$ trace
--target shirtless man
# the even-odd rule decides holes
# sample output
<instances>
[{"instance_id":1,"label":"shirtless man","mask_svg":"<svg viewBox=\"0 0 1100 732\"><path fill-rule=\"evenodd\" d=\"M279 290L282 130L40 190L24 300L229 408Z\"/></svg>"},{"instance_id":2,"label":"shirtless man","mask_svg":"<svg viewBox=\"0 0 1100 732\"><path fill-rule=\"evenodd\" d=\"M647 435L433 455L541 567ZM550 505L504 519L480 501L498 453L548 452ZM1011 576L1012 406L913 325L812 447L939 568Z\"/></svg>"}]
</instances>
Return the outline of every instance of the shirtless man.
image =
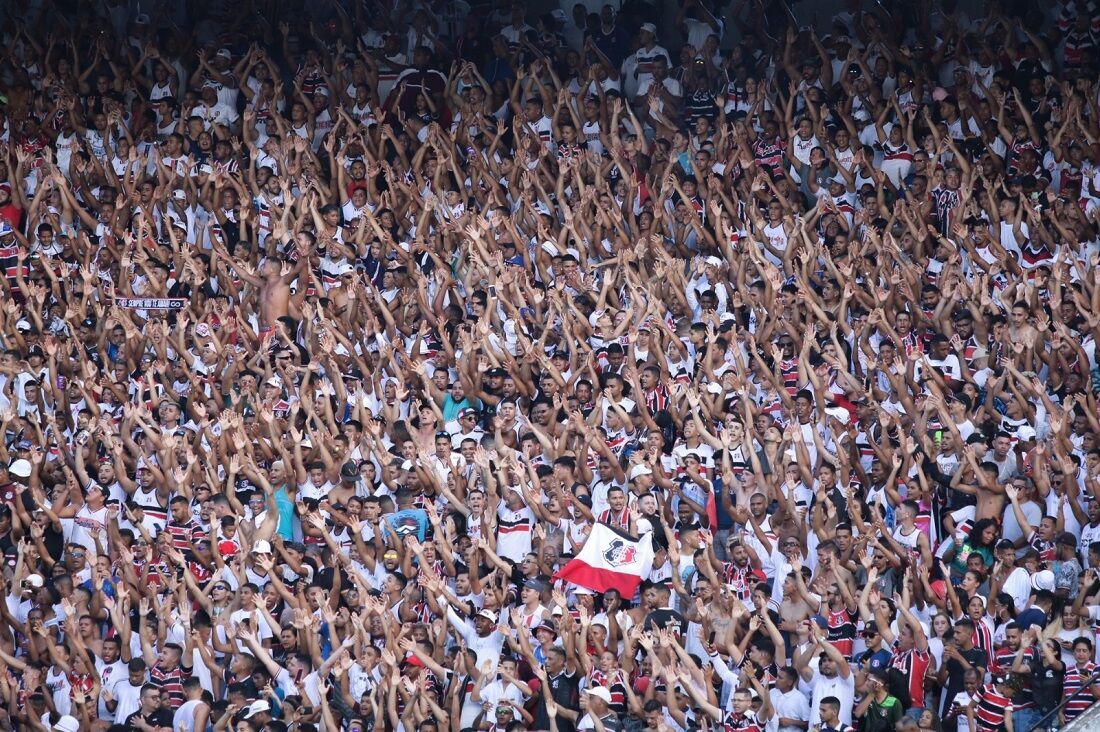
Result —
<instances>
[{"instance_id":1,"label":"shirtless man","mask_svg":"<svg viewBox=\"0 0 1100 732\"><path fill-rule=\"evenodd\" d=\"M700 576L695 581L696 596L694 602L687 604L685 608L684 617L691 622L699 623L702 627L708 620L713 639L724 639L727 644L734 642L735 621L732 615L732 608L737 604L743 605L727 587Z\"/></svg>"},{"instance_id":2,"label":"shirtless man","mask_svg":"<svg viewBox=\"0 0 1100 732\"><path fill-rule=\"evenodd\" d=\"M292 267L278 256L270 256L265 258L256 272L251 271L247 266L231 257L221 245L213 249L214 254L225 261L228 266L233 268L246 283L259 289L260 295L260 338L274 331L278 319L291 316L291 283L305 273L309 258L309 253L300 240L295 245L298 258L297 263Z\"/></svg>"},{"instance_id":3,"label":"shirtless man","mask_svg":"<svg viewBox=\"0 0 1100 732\"><path fill-rule=\"evenodd\" d=\"M853 594L857 586L854 576L850 570L840 563L839 550L834 540L827 540L820 543L817 548L818 559L817 570L811 582L811 586L820 586L824 583L830 583L835 580L843 583L847 588L849 594Z\"/></svg>"},{"instance_id":4,"label":"shirtless man","mask_svg":"<svg viewBox=\"0 0 1100 732\"><path fill-rule=\"evenodd\" d=\"M804 574L801 562L797 557L790 560L791 572L783 581L783 597L779 610L781 621L779 625L780 630L789 633L797 633L805 621L809 619L814 613L815 608L808 599L809 590L806 584L808 569Z\"/></svg>"},{"instance_id":5,"label":"shirtless man","mask_svg":"<svg viewBox=\"0 0 1100 732\"><path fill-rule=\"evenodd\" d=\"M1005 331L1007 338L1007 345L1021 343L1030 346L1041 340L1041 333L1027 321L1032 312L1026 302L1018 301L1012 305L1008 326Z\"/></svg>"},{"instance_id":6,"label":"shirtless man","mask_svg":"<svg viewBox=\"0 0 1100 732\"><path fill-rule=\"evenodd\" d=\"M968 465L972 468L972 473L975 485L971 486L960 485L956 488L962 492L972 492L976 497L975 522L984 518L1001 519L1005 506L1005 487L998 482L998 469L995 463L988 460L979 464L972 446L968 445L964 449L964 456Z\"/></svg>"}]
</instances>

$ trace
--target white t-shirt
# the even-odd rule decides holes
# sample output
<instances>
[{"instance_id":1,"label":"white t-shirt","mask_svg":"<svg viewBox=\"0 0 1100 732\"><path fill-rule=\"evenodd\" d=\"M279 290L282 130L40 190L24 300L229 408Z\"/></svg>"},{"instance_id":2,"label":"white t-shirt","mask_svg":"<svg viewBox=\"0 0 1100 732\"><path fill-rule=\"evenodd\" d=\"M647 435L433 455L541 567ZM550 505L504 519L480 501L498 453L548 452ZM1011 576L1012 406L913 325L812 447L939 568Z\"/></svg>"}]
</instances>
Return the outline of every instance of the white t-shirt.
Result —
<instances>
[{"instance_id":1,"label":"white t-shirt","mask_svg":"<svg viewBox=\"0 0 1100 732\"><path fill-rule=\"evenodd\" d=\"M1002 523L1002 537L1014 542L1024 538L1024 534L1017 520L1015 512L1012 506L1008 505L1004 512ZM1021 508L1030 525L1034 528L1038 526L1042 518L1042 509L1033 501L1021 502ZM1018 556L1022 555L1024 549L1018 550Z\"/></svg>"},{"instance_id":2,"label":"white t-shirt","mask_svg":"<svg viewBox=\"0 0 1100 732\"><path fill-rule=\"evenodd\" d=\"M1028 603L1032 589L1029 572L1025 569L1020 567L1015 567L1006 579L1002 587L1002 591L1009 594L1013 599L1016 610L1019 612L1028 605Z\"/></svg>"},{"instance_id":3,"label":"white t-shirt","mask_svg":"<svg viewBox=\"0 0 1100 732\"><path fill-rule=\"evenodd\" d=\"M258 610L249 611L244 609L240 609L230 614L230 621L232 625L240 625L242 620L247 619L250 621L250 625L257 631L260 642L272 638L274 634L271 628L268 624L264 615ZM240 641L236 641L241 653L248 652L248 649ZM224 636L224 626L219 629L219 634ZM222 637L221 639L223 643L227 643L229 639Z\"/></svg>"},{"instance_id":4,"label":"white t-shirt","mask_svg":"<svg viewBox=\"0 0 1100 732\"><path fill-rule=\"evenodd\" d=\"M1078 554L1083 566L1087 566L1087 557L1089 545L1093 542L1100 541L1100 525L1094 526L1090 525L1084 525L1081 530Z\"/></svg>"},{"instance_id":5,"label":"white t-shirt","mask_svg":"<svg viewBox=\"0 0 1100 732\"><path fill-rule=\"evenodd\" d=\"M811 728L820 724L819 708L821 700L830 696L836 697L840 703L840 709L839 716L842 723L848 725L852 724L852 716L854 697L854 674L850 673L847 679L842 678L838 675L832 678L826 678L820 674L819 670L815 669L814 676L810 683L812 690L809 721Z\"/></svg>"},{"instance_id":6,"label":"white t-shirt","mask_svg":"<svg viewBox=\"0 0 1100 732\"><path fill-rule=\"evenodd\" d=\"M509 682L506 684L501 679L497 679L485 686L482 690L480 695L483 702L489 702L490 708L494 708L503 700L511 701L518 705L524 704L525 699L522 693L514 683Z\"/></svg>"},{"instance_id":7,"label":"white t-shirt","mask_svg":"<svg viewBox=\"0 0 1100 732\"><path fill-rule=\"evenodd\" d=\"M499 660L504 643L504 636L499 628L494 630L486 636L479 636L471 623L459 616L451 606L443 599L440 604L446 605L448 619L459 635L466 643L467 647L475 653L477 660L478 667L487 662L492 666L487 673L496 674L496 666Z\"/></svg>"},{"instance_id":8,"label":"white t-shirt","mask_svg":"<svg viewBox=\"0 0 1100 732\"><path fill-rule=\"evenodd\" d=\"M526 506L522 506L518 511L512 511L502 502L498 510L498 524L499 532L497 548L497 552L500 557L512 560L518 564L522 562L525 555L532 551L532 537L533 527L537 523L533 512Z\"/></svg>"},{"instance_id":9,"label":"white t-shirt","mask_svg":"<svg viewBox=\"0 0 1100 732\"><path fill-rule=\"evenodd\" d=\"M106 522L107 510L105 506L97 511L92 510L85 504L78 511L71 524L71 530L67 538L70 542L82 545L90 552L95 551L95 542L88 528L94 528L100 529L100 544L106 543ZM66 522L63 521L63 529Z\"/></svg>"},{"instance_id":10,"label":"white t-shirt","mask_svg":"<svg viewBox=\"0 0 1100 732\"><path fill-rule=\"evenodd\" d=\"M785 694L776 688L770 690L770 700L775 711L774 718L785 718L806 721L810 719L810 710L809 703L804 693L795 688ZM778 732L801 732L802 728L794 726L778 726Z\"/></svg>"},{"instance_id":11,"label":"white t-shirt","mask_svg":"<svg viewBox=\"0 0 1100 732\"><path fill-rule=\"evenodd\" d=\"M680 97L684 96L681 83L667 76L661 83L671 96ZM652 85L657 83L656 79L649 79L639 84L637 95L642 96L648 93ZM658 107L663 112L664 104L663 100L658 102Z\"/></svg>"},{"instance_id":12,"label":"white t-shirt","mask_svg":"<svg viewBox=\"0 0 1100 732\"><path fill-rule=\"evenodd\" d=\"M970 694L964 690L957 693L951 703L951 705L964 710L970 704L972 698ZM969 719L965 713L958 714L956 725L957 732L970 732Z\"/></svg>"},{"instance_id":13,"label":"white t-shirt","mask_svg":"<svg viewBox=\"0 0 1100 732\"><path fill-rule=\"evenodd\" d=\"M279 687L287 695L297 694L301 691L308 697L312 705L316 707L320 705L320 694L318 688L318 673L312 672L305 676L300 683L296 683L285 668L280 670L275 680Z\"/></svg>"},{"instance_id":14,"label":"white t-shirt","mask_svg":"<svg viewBox=\"0 0 1100 732\"><path fill-rule=\"evenodd\" d=\"M813 148L820 146L820 142L812 133L809 139L804 139L797 134L790 138L790 142L792 153L803 165L810 165L810 154Z\"/></svg>"},{"instance_id":15,"label":"white t-shirt","mask_svg":"<svg viewBox=\"0 0 1100 732\"><path fill-rule=\"evenodd\" d=\"M97 672L101 682L101 688L109 691L114 694L114 686L128 678L128 666L120 660L112 664L103 664L99 662ZM98 705L98 713L100 718L112 722L116 717L106 708L106 703L101 694Z\"/></svg>"},{"instance_id":16,"label":"white t-shirt","mask_svg":"<svg viewBox=\"0 0 1100 732\"><path fill-rule=\"evenodd\" d=\"M115 719L125 721L127 717L139 710L140 704L141 686L131 686L127 675L110 691L118 703L115 712Z\"/></svg>"},{"instance_id":17,"label":"white t-shirt","mask_svg":"<svg viewBox=\"0 0 1100 732\"><path fill-rule=\"evenodd\" d=\"M643 93L642 88L654 80L653 72L653 66L658 57L663 57L669 69L672 64L669 52L658 44L651 49L640 48L625 60L622 67L622 77L625 83L627 96L632 98L635 93Z\"/></svg>"},{"instance_id":18,"label":"white t-shirt","mask_svg":"<svg viewBox=\"0 0 1100 732\"><path fill-rule=\"evenodd\" d=\"M954 381L961 380L961 367L957 355L949 353L945 359L939 360L929 357L928 361L930 365L936 368L946 377Z\"/></svg>"},{"instance_id":19,"label":"white t-shirt","mask_svg":"<svg viewBox=\"0 0 1100 732\"><path fill-rule=\"evenodd\" d=\"M229 127L235 123L239 117L235 108L229 106L223 102L220 101L211 106L203 105L195 108L193 114L199 116L203 119L204 129L209 131L213 125L217 125Z\"/></svg>"}]
</instances>

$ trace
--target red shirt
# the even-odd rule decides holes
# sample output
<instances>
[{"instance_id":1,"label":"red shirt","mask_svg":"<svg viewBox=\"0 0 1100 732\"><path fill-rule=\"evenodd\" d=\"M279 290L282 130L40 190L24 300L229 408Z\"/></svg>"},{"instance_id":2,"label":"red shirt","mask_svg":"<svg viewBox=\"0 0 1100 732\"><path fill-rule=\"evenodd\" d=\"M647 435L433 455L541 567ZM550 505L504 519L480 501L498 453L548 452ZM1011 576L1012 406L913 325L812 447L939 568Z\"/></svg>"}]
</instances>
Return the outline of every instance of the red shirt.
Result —
<instances>
[{"instance_id":1,"label":"red shirt","mask_svg":"<svg viewBox=\"0 0 1100 732\"><path fill-rule=\"evenodd\" d=\"M931 655L926 651L922 651L914 648L907 651L895 652L890 662L890 666L899 670L907 675L908 685L911 701L910 707L924 707L924 679L931 662Z\"/></svg>"},{"instance_id":2,"label":"red shirt","mask_svg":"<svg viewBox=\"0 0 1100 732\"><path fill-rule=\"evenodd\" d=\"M828 640L848 661L852 659L856 634L855 616L847 608L843 607L836 611L829 610L827 615L828 625Z\"/></svg>"},{"instance_id":3,"label":"red shirt","mask_svg":"<svg viewBox=\"0 0 1100 732\"><path fill-rule=\"evenodd\" d=\"M0 218L8 222L12 229L19 229L22 221L23 211L17 206L10 202L0 207Z\"/></svg>"}]
</instances>

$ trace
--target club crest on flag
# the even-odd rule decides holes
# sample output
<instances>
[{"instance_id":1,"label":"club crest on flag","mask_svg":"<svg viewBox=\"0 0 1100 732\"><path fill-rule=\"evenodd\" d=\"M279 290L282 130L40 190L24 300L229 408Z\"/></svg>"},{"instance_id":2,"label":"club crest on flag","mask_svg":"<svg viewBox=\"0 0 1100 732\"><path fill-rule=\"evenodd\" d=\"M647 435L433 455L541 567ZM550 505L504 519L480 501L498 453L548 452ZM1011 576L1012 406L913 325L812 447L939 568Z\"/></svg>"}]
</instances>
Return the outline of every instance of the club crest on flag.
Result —
<instances>
[{"instance_id":1,"label":"club crest on flag","mask_svg":"<svg viewBox=\"0 0 1100 732\"><path fill-rule=\"evenodd\" d=\"M614 588L624 597L634 597L640 582L649 575L652 566L654 550L651 531L638 536L629 535L617 528L597 522L576 557L554 574L554 579L562 579L595 592L603 592Z\"/></svg>"},{"instance_id":2,"label":"club crest on flag","mask_svg":"<svg viewBox=\"0 0 1100 732\"><path fill-rule=\"evenodd\" d=\"M628 543L620 538L616 538L604 552L603 556L606 562L610 565L616 567L633 563L637 555L637 549L633 543Z\"/></svg>"}]
</instances>

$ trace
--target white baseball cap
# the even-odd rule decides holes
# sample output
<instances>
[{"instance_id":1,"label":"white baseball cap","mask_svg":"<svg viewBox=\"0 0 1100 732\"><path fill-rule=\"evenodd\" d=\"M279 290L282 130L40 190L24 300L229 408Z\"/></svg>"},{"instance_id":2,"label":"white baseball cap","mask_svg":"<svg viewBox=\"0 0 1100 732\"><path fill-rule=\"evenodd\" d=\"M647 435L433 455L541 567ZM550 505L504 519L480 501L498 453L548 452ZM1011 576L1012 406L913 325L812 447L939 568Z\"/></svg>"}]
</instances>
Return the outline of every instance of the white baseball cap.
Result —
<instances>
[{"instance_id":1,"label":"white baseball cap","mask_svg":"<svg viewBox=\"0 0 1100 732\"><path fill-rule=\"evenodd\" d=\"M58 722L53 725L52 729L61 732L79 732L80 727L77 719L69 715L65 715L60 718Z\"/></svg>"},{"instance_id":2,"label":"white baseball cap","mask_svg":"<svg viewBox=\"0 0 1100 732\"><path fill-rule=\"evenodd\" d=\"M602 699L605 703L610 704L611 700L611 696L609 691L606 687L600 686L594 686L583 690L588 694L597 698Z\"/></svg>"},{"instance_id":3,"label":"white baseball cap","mask_svg":"<svg viewBox=\"0 0 1100 732\"><path fill-rule=\"evenodd\" d=\"M31 463L25 459L17 459L10 464L9 471L11 475L21 478L28 478L31 474Z\"/></svg>"},{"instance_id":4,"label":"white baseball cap","mask_svg":"<svg viewBox=\"0 0 1100 732\"><path fill-rule=\"evenodd\" d=\"M269 712L271 708L269 702L265 700L256 700L248 708L244 716L245 719L250 719L256 715L265 712Z\"/></svg>"}]
</instances>

